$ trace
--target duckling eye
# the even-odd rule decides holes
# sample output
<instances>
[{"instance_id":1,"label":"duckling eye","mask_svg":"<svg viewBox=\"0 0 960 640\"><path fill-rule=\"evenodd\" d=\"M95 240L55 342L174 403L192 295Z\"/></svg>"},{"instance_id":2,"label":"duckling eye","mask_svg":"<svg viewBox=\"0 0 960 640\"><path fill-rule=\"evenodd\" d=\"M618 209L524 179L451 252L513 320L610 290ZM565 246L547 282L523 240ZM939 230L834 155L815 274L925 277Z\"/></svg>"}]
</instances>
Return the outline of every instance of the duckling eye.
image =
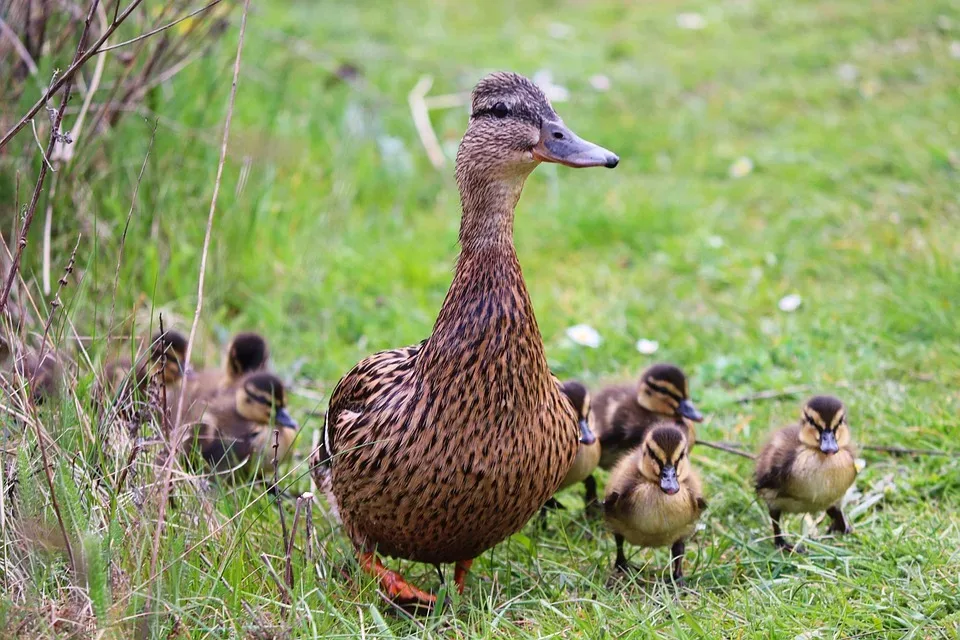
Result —
<instances>
[{"instance_id":1,"label":"duckling eye","mask_svg":"<svg viewBox=\"0 0 960 640\"><path fill-rule=\"evenodd\" d=\"M493 106L492 111L494 116L501 119L506 117L510 113L508 108L503 102L498 102Z\"/></svg>"}]
</instances>

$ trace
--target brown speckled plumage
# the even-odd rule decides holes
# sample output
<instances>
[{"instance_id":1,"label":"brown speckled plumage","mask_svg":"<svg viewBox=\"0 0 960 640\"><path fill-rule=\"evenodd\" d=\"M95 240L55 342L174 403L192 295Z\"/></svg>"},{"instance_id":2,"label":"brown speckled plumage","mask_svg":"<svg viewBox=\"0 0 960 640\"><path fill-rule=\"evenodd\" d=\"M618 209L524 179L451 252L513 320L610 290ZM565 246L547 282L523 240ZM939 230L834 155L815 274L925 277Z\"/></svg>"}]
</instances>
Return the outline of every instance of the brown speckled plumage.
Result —
<instances>
[{"instance_id":1,"label":"brown speckled plumage","mask_svg":"<svg viewBox=\"0 0 960 640\"><path fill-rule=\"evenodd\" d=\"M556 116L540 90L522 76L502 73L486 77L474 90L473 117L459 149L456 174L462 202L461 249L453 279L431 336L419 345L377 353L362 361L342 379L332 394L325 429L325 443L318 452L317 481L329 487L347 533L360 552L376 552L433 564L469 561L521 528L558 487L578 451L579 429L575 415L548 369L541 337L513 244L513 213L526 176L537 165L533 150L540 140L541 125ZM495 115L509 109L507 117Z\"/></svg>"}]
</instances>

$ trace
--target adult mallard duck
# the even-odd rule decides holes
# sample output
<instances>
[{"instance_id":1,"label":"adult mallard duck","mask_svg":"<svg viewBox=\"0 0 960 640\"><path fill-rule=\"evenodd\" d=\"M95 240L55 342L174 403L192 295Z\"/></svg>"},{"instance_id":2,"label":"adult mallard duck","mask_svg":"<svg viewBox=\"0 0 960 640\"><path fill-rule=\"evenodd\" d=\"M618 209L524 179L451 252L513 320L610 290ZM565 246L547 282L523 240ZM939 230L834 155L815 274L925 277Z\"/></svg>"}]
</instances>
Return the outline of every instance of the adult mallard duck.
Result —
<instances>
[{"instance_id":1,"label":"adult mallard duck","mask_svg":"<svg viewBox=\"0 0 960 640\"><path fill-rule=\"evenodd\" d=\"M540 89L527 78L511 73L495 73L482 79L473 91L471 117L457 154L456 173L462 204L460 252L453 279L431 336L418 345L377 353L361 361L339 383L332 394L324 428L324 440L313 460L317 484L325 489L355 547L361 568L377 578L385 592L399 604L430 608L436 597L408 584L401 575L384 567L374 552L431 564L456 563L455 582L461 591L472 559L523 527L558 487L579 449L580 432L575 414L548 368L541 337L513 243L514 210L526 178L540 162L554 162L573 167L617 166L617 155L577 137L560 119Z\"/></svg>"}]
</instances>

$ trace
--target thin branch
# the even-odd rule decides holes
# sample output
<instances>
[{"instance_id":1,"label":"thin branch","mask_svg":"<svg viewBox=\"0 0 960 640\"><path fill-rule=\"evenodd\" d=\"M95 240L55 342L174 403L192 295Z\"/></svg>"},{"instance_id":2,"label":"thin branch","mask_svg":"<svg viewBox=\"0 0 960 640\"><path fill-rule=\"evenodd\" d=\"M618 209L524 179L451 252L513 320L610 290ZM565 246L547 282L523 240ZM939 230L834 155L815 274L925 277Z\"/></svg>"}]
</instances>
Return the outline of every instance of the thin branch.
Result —
<instances>
[{"instance_id":1,"label":"thin branch","mask_svg":"<svg viewBox=\"0 0 960 640\"><path fill-rule=\"evenodd\" d=\"M738 404L743 404L757 401L777 399L796 396L807 392L812 388L808 385L798 385L778 390L767 390L749 394L737 398L733 401Z\"/></svg>"},{"instance_id":2,"label":"thin branch","mask_svg":"<svg viewBox=\"0 0 960 640\"><path fill-rule=\"evenodd\" d=\"M27 243L27 236L34 217L48 169L48 163L41 164L40 173L24 220L16 253L0 297L0 314L5 310L12 285L20 267L23 251ZM61 102L52 123L50 137L45 155L50 156L60 135L60 128L65 110L72 91L72 83L67 80L72 77L73 72L68 70L68 74L62 75L51 87L25 118L21 120L20 129L25 123L27 117L31 118L43 106L50 95L65 82L66 84ZM70 67L74 71L78 68L83 55L84 47L94 13L100 0L93 0L82 30L74 58L74 64ZM0 140L0 150L5 143L15 132ZM133 0L136 4L142 0Z\"/></svg>"},{"instance_id":3,"label":"thin branch","mask_svg":"<svg viewBox=\"0 0 960 640\"><path fill-rule=\"evenodd\" d=\"M736 445L727 443L696 440L695 445L700 445L729 453L750 459L756 459L756 456L741 449Z\"/></svg>"},{"instance_id":4,"label":"thin branch","mask_svg":"<svg viewBox=\"0 0 960 640\"><path fill-rule=\"evenodd\" d=\"M81 44L78 48L74 61L68 69L54 82L50 86L14 127L7 132L0 141L1 150L43 107L50 98L62 87L67 83L69 95L69 83L75 74L87 60L98 52L99 48L109 37L129 16L143 0L131 0L130 4L108 27L97 41L89 48L85 50L83 48L93 10L88 15L81 38ZM100 0L94 0L91 8L95 9Z\"/></svg>"},{"instance_id":5,"label":"thin branch","mask_svg":"<svg viewBox=\"0 0 960 640\"><path fill-rule=\"evenodd\" d=\"M204 6L172 22L141 35L135 38L113 45L101 48L97 53L98 54L121 48L145 39L162 32L209 9L223 1L221 0L213 0Z\"/></svg>"},{"instance_id":6,"label":"thin branch","mask_svg":"<svg viewBox=\"0 0 960 640\"><path fill-rule=\"evenodd\" d=\"M956 458L960 458L960 453L939 450L927 449L918 449L906 448L895 446L871 445L859 445L860 449L899 455L922 456L938 456Z\"/></svg>"},{"instance_id":7,"label":"thin branch","mask_svg":"<svg viewBox=\"0 0 960 640\"><path fill-rule=\"evenodd\" d=\"M261 552L260 556L266 568L268 573L274 581L280 594L281 601L285 604L290 604L291 600L291 593L280 577L272 566L267 555Z\"/></svg>"},{"instance_id":8,"label":"thin branch","mask_svg":"<svg viewBox=\"0 0 960 640\"><path fill-rule=\"evenodd\" d=\"M416 129L429 159L435 168L440 169L445 165L446 161L442 148L430 121L429 110L424 98L432 86L434 80L429 76L422 76L408 95L408 102Z\"/></svg>"},{"instance_id":9,"label":"thin branch","mask_svg":"<svg viewBox=\"0 0 960 640\"><path fill-rule=\"evenodd\" d=\"M230 95L225 120L221 150L207 222L202 250L198 282L198 297L183 365L188 368L195 341L203 304L203 300L206 266L215 212L228 146L230 126L232 119L240 71L241 57L249 10L250 0L244 0L244 6L241 20ZM176 457L172 452L166 459L161 475L160 494L156 527L151 556L149 578L152 583L156 578L161 538L170 488L171 470ZM168 447L177 445L183 435L184 427L181 423L187 394L180 394L171 437Z\"/></svg>"}]
</instances>

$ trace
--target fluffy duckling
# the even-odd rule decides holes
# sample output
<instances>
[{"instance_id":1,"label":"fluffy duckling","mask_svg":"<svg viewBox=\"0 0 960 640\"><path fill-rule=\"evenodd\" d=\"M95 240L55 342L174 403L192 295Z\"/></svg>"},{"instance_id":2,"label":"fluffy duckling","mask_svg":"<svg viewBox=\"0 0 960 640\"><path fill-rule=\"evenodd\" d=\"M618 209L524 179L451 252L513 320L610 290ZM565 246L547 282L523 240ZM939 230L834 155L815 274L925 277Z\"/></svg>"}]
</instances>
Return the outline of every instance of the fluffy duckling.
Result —
<instances>
[{"instance_id":1,"label":"fluffy duckling","mask_svg":"<svg viewBox=\"0 0 960 640\"><path fill-rule=\"evenodd\" d=\"M663 422L648 430L641 445L619 462L612 473L603 506L606 522L615 534L617 549L615 568L624 571L630 568L623 551L624 540L642 547L671 546L673 566L672 577L679 584L683 583L682 562L686 540L693 532L706 503L702 496L700 481L689 460L689 447L686 435L675 423Z\"/></svg>"},{"instance_id":2,"label":"fluffy duckling","mask_svg":"<svg viewBox=\"0 0 960 640\"><path fill-rule=\"evenodd\" d=\"M193 372L188 376L187 391L190 403L198 403L209 400L219 393L231 387L246 374L265 369L269 359L269 350L265 337L253 332L242 332L234 335L228 346L222 367Z\"/></svg>"},{"instance_id":3,"label":"fluffy duckling","mask_svg":"<svg viewBox=\"0 0 960 640\"><path fill-rule=\"evenodd\" d=\"M127 357L116 358L106 362L103 368L100 384L93 394L104 403L116 399L119 404L127 404L137 396L145 401L150 381L158 374L167 389L179 384L184 377L187 345L187 338L178 331L169 330L155 333L151 340L146 357L138 357L136 365Z\"/></svg>"},{"instance_id":4,"label":"fluffy duckling","mask_svg":"<svg viewBox=\"0 0 960 640\"><path fill-rule=\"evenodd\" d=\"M702 422L703 416L694 406L689 397L687 377L679 367L671 364L655 364L644 370L637 385L615 385L607 387L597 393L592 407L593 417L592 426L600 443L601 453L599 467L610 470L624 455L633 450L644 441L647 430L653 425L664 420L673 421L682 429L691 447L696 440L692 422ZM588 502L593 502L597 499L596 482L591 475L584 480Z\"/></svg>"},{"instance_id":5,"label":"fluffy duckling","mask_svg":"<svg viewBox=\"0 0 960 640\"><path fill-rule=\"evenodd\" d=\"M558 491L583 481L592 474L600 459L600 446L589 424L590 408L590 396L586 387L578 381L568 381L559 385L560 389L572 405L577 415L580 432L580 446L572 466L561 483ZM555 497L551 497L543 508L563 508L562 504Z\"/></svg>"},{"instance_id":6,"label":"fluffy duckling","mask_svg":"<svg viewBox=\"0 0 960 640\"><path fill-rule=\"evenodd\" d=\"M46 400L56 395L62 389L64 376L62 366L56 354L48 350L44 352L42 358L35 350L29 349L20 355L14 358L12 365L7 367L7 373L12 390L19 384L29 385L31 391L30 396L34 404L41 405ZM4 343L5 354L3 360L10 357L9 346Z\"/></svg>"},{"instance_id":7,"label":"fluffy duckling","mask_svg":"<svg viewBox=\"0 0 960 640\"><path fill-rule=\"evenodd\" d=\"M195 446L205 461L218 470L229 469L241 463L243 475L273 473L275 456L279 464L287 459L299 425L287 412L284 387L278 377L266 372L253 372L240 379L234 390L224 391L207 404L198 420L200 426L193 439L183 444L184 453L189 453ZM275 454L275 432L279 432L279 445Z\"/></svg>"},{"instance_id":8,"label":"fluffy duckling","mask_svg":"<svg viewBox=\"0 0 960 640\"><path fill-rule=\"evenodd\" d=\"M832 520L828 532L845 534L853 532L841 509L841 500L856 478L855 452L846 418L845 407L839 399L831 396L814 396L803 406L799 423L776 431L758 456L755 474L755 486L759 496L767 505L772 522L775 546L787 552L794 548L785 540L780 527L781 513L815 513L825 510Z\"/></svg>"}]
</instances>

